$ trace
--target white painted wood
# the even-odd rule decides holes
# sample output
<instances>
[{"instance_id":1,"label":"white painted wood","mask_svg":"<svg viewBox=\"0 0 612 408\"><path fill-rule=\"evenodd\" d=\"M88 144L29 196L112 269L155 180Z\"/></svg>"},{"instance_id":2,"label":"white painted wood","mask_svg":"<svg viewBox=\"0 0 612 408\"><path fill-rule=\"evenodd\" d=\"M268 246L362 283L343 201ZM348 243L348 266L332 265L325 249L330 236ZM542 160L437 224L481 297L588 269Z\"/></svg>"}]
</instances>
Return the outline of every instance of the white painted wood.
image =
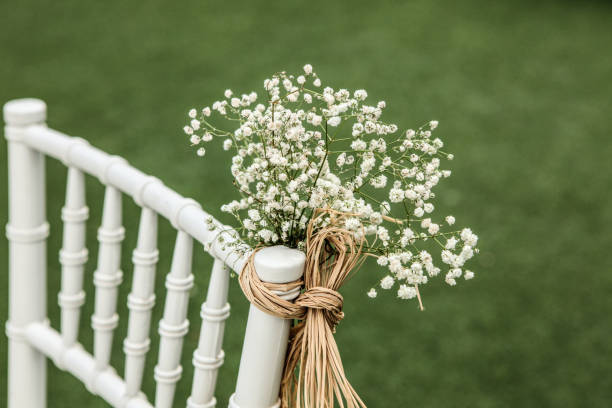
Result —
<instances>
[{"instance_id":1,"label":"white painted wood","mask_svg":"<svg viewBox=\"0 0 612 408\"><path fill-rule=\"evenodd\" d=\"M45 214L45 172L44 155L24 142L24 134L29 126L38 125L43 128L46 117L46 106L44 102L34 99L11 101L4 106L5 136L8 142L9 214L6 234L9 241L9 313L6 329L8 341L8 408L46 408L46 363L44 355L30 345L24 335L24 331L27 325L33 322L44 322L46 318L46 240L49 230Z\"/></svg>"},{"instance_id":2,"label":"white painted wood","mask_svg":"<svg viewBox=\"0 0 612 408\"><path fill-rule=\"evenodd\" d=\"M76 342L78 337L80 314L80 309L85 300L85 293L83 289L83 279L84 265L87 261L88 253L86 246L86 222L89 212L88 208L85 203L85 184L84 175L79 169L69 168L68 172L65 205L62 210L62 219L64 223L63 240L63 245L59 255L62 271L61 291L58 296L58 302L61 308L61 330L63 339L66 346L70 346Z\"/></svg>"},{"instance_id":3,"label":"white painted wood","mask_svg":"<svg viewBox=\"0 0 612 408\"><path fill-rule=\"evenodd\" d=\"M279 406L279 396L280 384L290 328L290 320L283 319L267 314L251 304L247 325L235 393L230 397L230 408L269 408ZM303 275L305 256L303 252L285 247L277 246L262 249L255 256L254 263L257 274L262 281L274 283L286 283L295 281ZM299 288L290 292L278 293L285 299L294 299L299 293Z\"/></svg>"},{"instance_id":4,"label":"white painted wood","mask_svg":"<svg viewBox=\"0 0 612 408\"><path fill-rule=\"evenodd\" d=\"M187 408L211 408L216 406L216 400L214 396L218 372L224 360L224 353L222 349L225 321L230 316L230 306L227 300L229 285L229 269L221 260L215 259L208 289L207 298L201 309L202 322L198 347L194 353L193 362L195 369L191 395L187 402Z\"/></svg>"},{"instance_id":5,"label":"white painted wood","mask_svg":"<svg viewBox=\"0 0 612 408\"><path fill-rule=\"evenodd\" d=\"M25 337L36 350L54 361L61 361L64 370L70 373L85 384L91 384L92 389L107 402L112 406L118 408L153 408L142 393L132 397L125 397L126 384L116 373L112 367L108 367L102 370L97 370L96 361L78 342L70 346L66 346L60 334L45 324L36 322L28 325L24 331ZM29 389L23 389L21 393L27 393Z\"/></svg>"},{"instance_id":6,"label":"white painted wood","mask_svg":"<svg viewBox=\"0 0 612 408\"><path fill-rule=\"evenodd\" d=\"M187 312L189 300L189 291L193 287L192 262L193 240L186 232L178 231L170 271L166 278L166 285L167 291L163 317L159 324L160 344L157 367L156 365L154 372L156 383L155 408L171 408L173 403L176 385L181 376L182 370L180 363L183 339L188 330L189 324L187 317Z\"/></svg>"},{"instance_id":7,"label":"white painted wood","mask_svg":"<svg viewBox=\"0 0 612 408\"><path fill-rule=\"evenodd\" d=\"M49 156L63 161L68 165L79 169L100 179L104 184L115 187L123 193L132 197L143 206L149 207L170 221L175 228L186 232L205 246L206 251L215 257L222 260L237 273L241 271L248 254L238 252L217 239L220 231L233 231L233 229L220 223L203 210L192 200L187 199L160 183L150 183L150 177L131 166L124 160L106 153L86 143L82 140L42 126L31 126L24 132L23 141L31 147ZM226 242L232 240L227 234L223 234Z\"/></svg>"},{"instance_id":8,"label":"white painted wood","mask_svg":"<svg viewBox=\"0 0 612 408\"><path fill-rule=\"evenodd\" d=\"M126 391L127 397L133 397L139 392L142 382L146 354L150 347L149 335L151 319L151 311L154 305L155 299L154 289L156 265L159 258L159 253L157 249L157 214L151 209L144 207L141 213L137 245L132 258L134 266L132 289L128 297L128 307L130 311L128 326L128 334L123 346L126 357L125 371Z\"/></svg>"},{"instance_id":9,"label":"white painted wood","mask_svg":"<svg viewBox=\"0 0 612 408\"><path fill-rule=\"evenodd\" d=\"M215 260L206 301L202 307L202 323L198 347L194 354L195 370L189 408L215 407L214 391L218 369L223 361L222 343L225 319L230 315L227 297L230 268L239 273L249 254L235 251L218 238L221 231L233 231L212 218L193 201L184 197L131 166L119 157L109 155L80 140L45 127L45 103L37 100L18 100L4 106L9 158L9 223L6 231L10 242L9 275L10 287L8 333L9 337L9 408L45 408L45 356L51 358L59 368L72 373L94 393L99 395L116 408L143 408L151 406L140 391L144 365L144 354L148 348L155 265L157 258L157 213L169 220L178 231L171 270L167 278L167 297L159 331L161 336L159 360L155 370L157 408L172 407L176 383L181 375L180 361L183 339L190 325L186 318L189 292L193 282L191 271L193 238L202 243ZM267 408L276 406L290 322L270 316L251 306L235 393L229 403L233 408ZM46 325L46 271L45 242L49 225L45 222L44 154L62 160L69 168L66 202L63 210L64 240L60 256L62 265L62 285L59 300L62 310L62 334ZM109 365L113 334L118 321L116 310L117 288L121 281L120 258L123 235L121 203L123 193L130 196L143 208L137 248L134 252L134 277L128 304L130 311L128 334L123 346L126 353L125 381L121 379ZM85 226L87 211L83 178L85 173L97 177L106 187L102 223L98 233L100 244L98 263L94 278L96 289L94 314L91 321L95 332L93 357L78 342L79 308L83 298L83 265L86 259ZM257 272L263 281L281 283L297 280L303 273L304 253L286 248L274 247L261 250L254 259ZM291 300L299 294L297 289L280 295ZM225 234L225 242L234 239Z\"/></svg>"},{"instance_id":10,"label":"white painted wood","mask_svg":"<svg viewBox=\"0 0 612 408\"><path fill-rule=\"evenodd\" d=\"M124 237L124 229L122 225L122 199L121 194L115 187L107 186L105 193L101 226L98 231L99 248L97 269L94 273L94 284L96 288L95 299L95 310L92 319L92 326L94 330L94 353L97 370L104 370L108 366L111 354L114 329L117 327L119 317L116 313L118 287L122 280L122 273L120 269L121 251L121 243Z\"/></svg>"}]
</instances>

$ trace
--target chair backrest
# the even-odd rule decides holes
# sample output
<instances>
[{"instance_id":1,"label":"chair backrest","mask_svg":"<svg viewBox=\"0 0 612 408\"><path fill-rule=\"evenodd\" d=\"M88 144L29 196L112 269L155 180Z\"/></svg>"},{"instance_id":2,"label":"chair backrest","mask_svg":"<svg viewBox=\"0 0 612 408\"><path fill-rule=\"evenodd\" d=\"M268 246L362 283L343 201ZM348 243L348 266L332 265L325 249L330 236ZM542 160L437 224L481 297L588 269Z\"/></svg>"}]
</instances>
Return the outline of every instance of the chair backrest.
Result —
<instances>
[{"instance_id":1,"label":"chair backrest","mask_svg":"<svg viewBox=\"0 0 612 408\"><path fill-rule=\"evenodd\" d=\"M46 404L46 358L51 359L59 369L69 372L81 381L90 392L99 395L112 406L129 408L148 407L165 408L173 406L176 384L183 372L180 363L183 339L189 328L187 313L189 291L193 284L192 265L193 240L201 243L214 260L207 296L202 305L199 343L193 355L194 373L191 396L176 396L176 400L190 408L207 408L216 406L214 394L218 370L224 359L222 345L225 321L231 309L227 301L230 268L239 274L247 256L232 250L227 244L232 230L215 220L194 201L183 197L158 180L135 169L120 157L108 155L79 138L71 137L46 127L46 105L38 99L22 99L9 102L4 106L5 134L8 144L9 188L9 222L5 230L9 241L9 318L5 326L9 339L8 408L44 408ZM278 406L278 393L290 322L262 313L251 304L235 392L230 399L230 408L266 408ZM63 242L59 257L62 268L61 287L58 299L61 310L61 330L57 331L48 324L46 308L46 240L49 233L45 207L45 155L60 160L68 167L65 205L62 210ZM99 250L96 270L92 277L95 287L95 307L91 322L94 333L93 353L88 352L78 342L80 314L85 298L83 288L84 268L88 255L85 232L88 210L85 198L85 175L96 176L105 187L102 221L98 231ZM154 370L156 390L153 404L141 391L146 356L150 343L151 311L155 302L154 279L158 259L157 238L158 215L168 219L177 232L170 272L166 278L166 294L163 317L159 323L160 342L158 360ZM122 196L130 196L141 209L137 243L132 255L133 267L131 291L127 299L129 313L127 335L123 343L125 358L124 376L120 376L110 365L114 330L120 317L117 313L118 290L123 275L120 269L121 245L125 232L122 223ZM302 252L282 247L272 247L258 252L255 258L256 271L263 281L282 283L297 280L303 272L304 258ZM297 296L296 291L284 294L289 298Z\"/></svg>"}]
</instances>

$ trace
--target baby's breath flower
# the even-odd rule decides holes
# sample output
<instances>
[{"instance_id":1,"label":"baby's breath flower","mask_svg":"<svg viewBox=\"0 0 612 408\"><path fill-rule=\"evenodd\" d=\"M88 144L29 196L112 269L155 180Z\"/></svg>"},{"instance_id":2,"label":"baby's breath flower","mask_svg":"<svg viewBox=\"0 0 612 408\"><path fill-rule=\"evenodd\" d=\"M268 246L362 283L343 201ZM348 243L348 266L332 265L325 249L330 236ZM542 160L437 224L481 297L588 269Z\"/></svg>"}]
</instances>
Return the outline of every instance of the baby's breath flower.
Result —
<instances>
[{"instance_id":1,"label":"baby's breath flower","mask_svg":"<svg viewBox=\"0 0 612 408\"><path fill-rule=\"evenodd\" d=\"M337 116L333 116L335 117L331 117L328 121L328 125L335 127L339 125L341 121L341 118Z\"/></svg>"},{"instance_id":2,"label":"baby's breath flower","mask_svg":"<svg viewBox=\"0 0 612 408\"><path fill-rule=\"evenodd\" d=\"M367 97L367 93L364 89L360 89L355 91L354 92L354 96L358 101L362 101L366 99Z\"/></svg>"},{"instance_id":3,"label":"baby's breath flower","mask_svg":"<svg viewBox=\"0 0 612 408\"><path fill-rule=\"evenodd\" d=\"M389 198L391 203L398 203L403 201L404 197L404 191L398 188L392 188L389 192Z\"/></svg>"},{"instance_id":4,"label":"baby's breath flower","mask_svg":"<svg viewBox=\"0 0 612 408\"><path fill-rule=\"evenodd\" d=\"M393 286L394 282L394 278L391 276L388 275L382 279L380 283L381 288L388 290L389 289Z\"/></svg>"},{"instance_id":5,"label":"baby's breath flower","mask_svg":"<svg viewBox=\"0 0 612 408\"><path fill-rule=\"evenodd\" d=\"M450 250L455 248L457 243L457 240L454 236L450 238L446 241L445 248Z\"/></svg>"},{"instance_id":6,"label":"baby's breath flower","mask_svg":"<svg viewBox=\"0 0 612 408\"><path fill-rule=\"evenodd\" d=\"M402 299L411 299L415 297L416 297L416 289L413 287L408 286L404 284L401 284L399 288L397 294L398 297Z\"/></svg>"}]
</instances>

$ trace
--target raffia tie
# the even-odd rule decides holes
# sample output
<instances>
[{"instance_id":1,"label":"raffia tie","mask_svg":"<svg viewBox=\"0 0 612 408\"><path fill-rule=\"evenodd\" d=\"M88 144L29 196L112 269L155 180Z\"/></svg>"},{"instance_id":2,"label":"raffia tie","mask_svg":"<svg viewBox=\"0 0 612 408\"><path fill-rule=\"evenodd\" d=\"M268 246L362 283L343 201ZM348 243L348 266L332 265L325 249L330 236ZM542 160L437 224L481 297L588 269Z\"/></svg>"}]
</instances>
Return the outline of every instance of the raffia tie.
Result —
<instances>
[{"instance_id":1,"label":"raffia tie","mask_svg":"<svg viewBox=\"0 0 612 408\"><path fill-rule=\"evenodd\" d=\"M346 378L339 352L333 334L338 323L345 316L342 311L343 299L338 290L351 273L363 260L361 253L363 240L357 242L354 234L339 226L348 215L320 209L308 225L306 245L306 259L304 280L285 284L274 284L262 282L258 277L253 264L255 251L245 266L239 278L241 287L248 300L262 311L281 318L301 320L291 330L281 386L281 408L333 408L337 400L340 407L355 408L367 408ZM284 300L272 291L287 291L303 285L304 289L294 302ZM327 226L314 231L318 218L331 212L332 222Z\"/></svg>"}]
</instances>

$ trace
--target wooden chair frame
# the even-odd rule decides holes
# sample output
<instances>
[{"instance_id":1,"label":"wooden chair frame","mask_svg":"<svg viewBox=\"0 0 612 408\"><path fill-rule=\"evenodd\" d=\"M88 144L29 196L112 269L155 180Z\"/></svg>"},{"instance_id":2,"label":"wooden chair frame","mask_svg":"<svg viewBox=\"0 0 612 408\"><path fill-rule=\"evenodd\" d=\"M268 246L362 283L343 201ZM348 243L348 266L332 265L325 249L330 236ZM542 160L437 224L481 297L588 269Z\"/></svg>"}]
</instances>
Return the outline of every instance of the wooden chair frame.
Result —
<instances>
[{"instance_id":1,"label":"wooden chair frame","mask_svg":"<svg viewBox=\"0 0 612 408\"><path fill-rule=\"evenodd\" d=\"M192 261L193 241L198 241L215 260L206 299L202 305L199 344L193 355L194 373L191 396L183 399L188 408L208 408L217 406L214 394L218 370L224 359L222 347L224 324L231 310L227 300L230 270L240 273L246 259L218 239L219 232L231 230L203 211L198 203L175 192L160 181L137 170L120 157L110 155L90 145L82 139L69 136L46 127L46 104L37 98L9 101L4 107L5 134L8 144L9 194L9 221L5 231L9 242L9 318L6 324L8 342L8 408L46 408L46 358L51 359L59 369L70 373L80 380L91 393L98 395L116 408L170 408L175 400L175 387L181 376L180 361L183 339L188 329L187 310L189 291L193 284ZM268 315L251 305L248 319L235 392L230 399L230 408L278 408L279 386L291 322ZM49 232L45 207L45 156L61 160L68 168L65 205L62 210L63 242L59 257L62 266L61 287L58 300L61 311L61 331L51 328L47 319L46 242ZM166 278L166 296L163 317L159 323L160 347L158 361L154 371L156 386L154 404L150 403L141 390L146 355L150 342L151 310L155 302L154 279L158 259L157 240L157 216L167 218L177 231L171 269ZM87 257L85 230L88 213L85 197L85 175L95 176L105 187L102 222L98 232L99 249L97 267L93 277L95 288L95 310L91 320L94 336L93 353L88 352L78 342L80 314L85 298L83 287ZM120 376L110 365L113 335L119 319L116 308L119 287L123 275L120 269L121 243L124 237L121 206L123 196L129 196L142 208L136 248L133 252L132 286L128 299L128 333L122 345L126 361L124 375ZM302 276L305 256L302 252L284 247L273 247L257 252L255 270L263 281L279 283L291 282ZM283 294L288 300L296 297L299 290Z\"/></svg>"}]
</instances>

